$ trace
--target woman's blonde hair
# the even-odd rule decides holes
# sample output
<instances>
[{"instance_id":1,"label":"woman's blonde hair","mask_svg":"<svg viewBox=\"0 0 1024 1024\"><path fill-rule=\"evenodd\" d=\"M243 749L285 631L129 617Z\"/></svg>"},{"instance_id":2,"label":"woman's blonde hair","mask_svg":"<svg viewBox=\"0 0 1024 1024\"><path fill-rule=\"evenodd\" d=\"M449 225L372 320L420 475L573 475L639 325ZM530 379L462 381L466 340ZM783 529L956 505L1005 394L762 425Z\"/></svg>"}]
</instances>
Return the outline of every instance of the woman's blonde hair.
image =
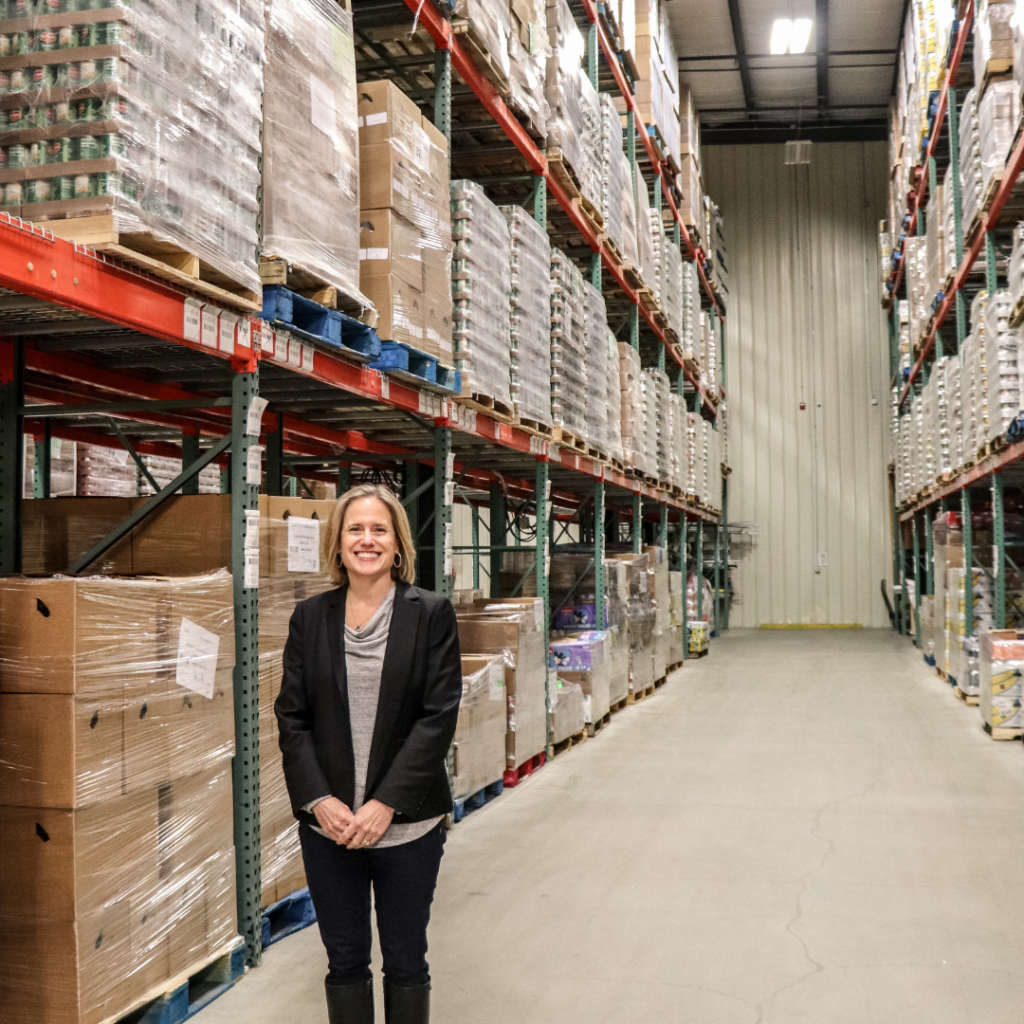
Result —
<instances>
[{"instance_id":1,"label":"woman's blonde hair","mask_svg":"<svg viewBox=\"0 0 1024 1024\"><path fill-rule=\"evenodd\" d=\"M391 567L392 578L410 584L415 583L416 573L415 564L416 554L408 518L405 509L400 501L390 489L382 485L364 484L349 490L339 498L331 515L324 540L324 557L332 582L338 585L348 585L347 571L340 558L341 535L347 510L353 502L366 498L377 498L389 509L401 564Z\"/></svg>"}]
</instances>

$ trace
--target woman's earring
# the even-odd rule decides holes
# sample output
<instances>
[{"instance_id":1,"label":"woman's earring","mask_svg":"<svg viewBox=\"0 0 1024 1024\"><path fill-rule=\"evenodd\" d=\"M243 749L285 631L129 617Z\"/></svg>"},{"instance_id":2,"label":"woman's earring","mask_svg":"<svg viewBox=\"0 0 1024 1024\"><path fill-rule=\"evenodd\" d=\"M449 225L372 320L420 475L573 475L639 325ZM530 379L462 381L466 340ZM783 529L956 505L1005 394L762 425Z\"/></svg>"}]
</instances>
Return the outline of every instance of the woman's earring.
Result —
<instances>
[{"instance_id":1,"label":"woman's earring","mask_svg":"<svg viewBox=\"0 0 1024 1024\"><path fill-rule=\"evenodd\" d=\"M396 552L394 564L395 568L399 568L402 564L402 556L400 551Z\"/></svg>"}]
</instances>

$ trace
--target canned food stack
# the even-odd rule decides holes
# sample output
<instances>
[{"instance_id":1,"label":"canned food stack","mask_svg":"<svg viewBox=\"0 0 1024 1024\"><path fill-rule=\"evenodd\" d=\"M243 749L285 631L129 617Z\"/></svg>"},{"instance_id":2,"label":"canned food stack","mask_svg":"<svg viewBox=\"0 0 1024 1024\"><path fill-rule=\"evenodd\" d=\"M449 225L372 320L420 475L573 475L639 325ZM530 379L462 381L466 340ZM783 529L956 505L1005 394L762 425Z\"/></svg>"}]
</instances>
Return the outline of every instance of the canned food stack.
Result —
<instances>
[{"instance_id":1,"label":"canned food stack","mask_svg":"<svg viewBox=\"0 0 1024 1024\"><path fill-rule=\"evenodd\" d=\"M510 0L510 32L508 41L510 94L507 101L510 107L524 118L537 134L543 136L550 114L545 92L545 82L547 61L544 28L546 19L545 0Z\"/></svg>"},{"instance_id":2,"label":"canned food stack","mask_svg":"<svg viewBox=\"0 0 1024 1024\"><path fill-rule=\"evenodd\" d=\"M977 105L977 88L971 88L965 97L960 116L959 128L962 226L964 241L968 236L975 216L979 213L984 191L979 132L979 123Z\"/></svg>"},{"instance_id":3,"label":"canned food stack","mask_svg":"<svg viewBox=\"0 0 1024 1024\"><path fill-rule=\"evenodd\" d=\"M662 300L662 285L665 239L660 211L650 206L647 212L650 226L650 235L652 247L652 259L651 276L652 280L647 283L654 294L655 298L660 304Z\"/></svg>"},{"instance_id":4,"label":"canned food stack","mask_svg":"<svg viewBox=\"0 0 1024 1024\"><path fill-rule=\"evenodd\" d=\"M1016 2L982 2L977 5L973 29L974 40L973 57L974 81L983 84L990 61L1012 60L1014 55L1014 41ZM1019 85L1015 91L1019 92Z\"/></svg>"},{"instance_id":5,"label":"canned food stack","mask_svg":"<svg viewBox=\"0 0 1024 1024\"><path fill-rule=\"evenodd\" d=\"M681 339L683 334L683 261L679 246L665 238L663 246L661 288L661 307L669 328L677 340Z\"/></svg>"},{"instance_id":6,"label":"canned food stack","mask_svg":"<svg viewBox=\"0 0 1024 1024\"><path fill-rule=\"evenodd\" d=\"M972 458L988 438L988 406L986 334L984 317L988 294L980 291L971 304L971 332L965 342L962 355L963 369L966 374L964 433L964 458Z\"/></svg>"},{"instance_id":7,"label":"canned food stack","mask_svg":"<svg viewBox=\"0 0 1024 1024\"><path fill-rule=\"evenodd\" d=\"M453 335L456 369L461 370L463 395L480 395L505 405L511 414L512 408L510 385L510 311L511 273L509 265L510 235L505 216L486 196L479 184L461 178L451 182L451 212L454 247L452 263Z\"/></svg>"},{"instance_id":8,"label":"canned food stack","mask_svg":"<svg viewBox=\"0 0 1024 1024\"><path fill-rule=\"evenodd\" d=\"M357 97L351 13L329 0L270 0L266 6L266 51L263 134L263 253L279 257L313 274L362 306L369 304L360 291L359 139L357 133Z\"/></svg>"},{"instance_id":9,"label":"canned food stack","mask_svg":"<svg viewBox=\"0 0 1024 1024\"><path fill-rule=\"evenodd\" d=\"M697 425L699 418L697 414L686 412L684 422L686 463L684 469L684 480L683 487L687 497L691 499L696 499L698 495L698 462L697 439Z\"/></svg>"},{"instance_id":10,"label":"canned food stack","mask_svg":"<svg viewBox=\"0 0 1024 1024\"><path fill-rule=\"evenodd\" d=\"M1003 171L1020 119L1020 98L1015 83L1011 80L990 82L978 106L978 132L983 194L988 188L993 177ZM1012 5L997 5L1005 8Z\"/></svg>"},{"instance_id":11,"label":"canned food stack","mask_svg":"<svg viewBox=\"0 0 1024 1024\"><path fill-rule=\"evenodd\" d=\"M551 250L551 333L550 356L552 411L555 423L566 432L585 442L587 425L587 339L585 295L583 278L573 262L560 250L556 248Z\"/></svg>"},{"instance_id":12,"label":"canned food stack","mask_svg":"<svg viewBox=\"0 0 1024 1024\"><path fill-rule=\"evenodd\" d=\"M926 218L926 266L925 297L930 311L938 293L943 287L945 279L944 269L945 261L945 233L942 215L944 200L941 183L929 201L933 206L934 215Z\"/></svg>"},{"instance_id":13,"label":"canned food stack","mask_svg":"<svg viewBox=\"0 0 1024 1024\"><path fill-rule=\"evenodd\" d=\"M601 357L606 351L608 328L604 298L599 290L592 286L587 280L583 284L585 309L586 351L586 399L585 412L587 445L606 457L609 450L609 417L606 403L607 393L607 360Z\"/></svg>"},{"instance_id":14,"label":"canned food stack","mask_svg":"<svg viewBox=\"0 0 1024 1024\"><path fill-rule=\"evenodd\" d=\"M1019 222L1014 226L1012 248L1008 268L1008 281L1014 308L1024 297L1024 222Z\"/></svg>"},{"instance_id":15,"label":"canned food stack","mask_svg":"<svg viewBox=\"0 0 1024 1024\"><path fill-rule=\"evenodd\" d=\"M949 379L951 357L945 356L935 362L928 386L934 388L935 396L932 408L933 416L933 445L935 453L935 473L937 478L952 470L952 440L950 428L950 408Z\"/></svg>"},{"instance_id":16,"label":"canned food stack","mask_svg":"<svg viewBox=\"0 0 1024 1024\"><path fill-rule=\"evenodd\" d=\"M651 208L647 186L638 167L634 167L634 198L636 205L636 224L638 255L637 269L645 285L653 291L657 282L657 271L653 237L651 227Z\"/></svg>"},{"instance_id":17,"label":"canned food stack","mask_svg":"<svg viewBox=\"0 0 1024 1024\"><path fill-rule=\"evenodd\" d=\"M708 388L714 388L717 383L717 352L718 332L717 323L710 312L704 312L702 316L702 340L700 360L703 380Z\"/></svg>"},{"instance_id":18,"label":"canned food stack","mask_svg":"<svg viewBox=\"0 0 1024 1024\"><path fill-rule=\"evenodd\" d=\"M671 438L668 408L668 399L670 387L667 373L649 368L644 370L646 393L647 424L649 444L653 437L654 466L652 472L660 481L668 480L670 476L670 450Z\"/></svg>"},{"instance_id":19,"label":"canned food stack","mask_svg":"<svg viewBox=\"0 0 1024 1024\"><path fill-rule=\"evenodd\" d=\"M551 249L547 232L521 206L505 206L500 208L509 226L511 249L511 310L510 389L517 420L528 419L548 427L552 425L550 366Z\"/></svg>"},{"instance_id":20,"label":"canned food stack","mask_svg":"<svg viewBox=\"0 0 1024 1024\"><path fill-rule=\"evenodd\" d=\"M684 261L682 271L682 331L680 335L680 342L683 358L699 360L703 325L701 310L700 282L696 264L692 261Z\"/></svg>"},{"instance_id":21,"label":"canned food stack","mask_svg":"<svg viewBox=\"0 0 1024 1024\"><path fill-rule=\"evenodd\" d=\"M905 239L905 256L908 294L909 298L909 337L913 343L919 342L926 333L931 314L931 297L928 292L927 255L927 239L921 235Z\"/></svg>"},{"instance_id":22,"label":"canned food stack","mask_svg":"<svg viewBox=\"0 0 1024 1024\"><path fill-rule=\"evenodd\" d=\"M630 190L629 166L623 148L620 118L609 93L603 91L600 95L601 111L601 199L599 208L605 224L606 237L621 257L625 258L623 235L624 203L623 193L629 181Z\"/></svg>"},{"instance_id":23,"label":"canned food stack","mask_svg":"<svg viewBox=\"0 0 1024 1024\"><path fill-rule=\"evenodd\" d=\"M626 343L621 342L617 344L619 360L621 425L624 464L636 474L642 476L648 473L647 423L644 402L644 387L639 352Z\"/></svg>"},{"instance_id":24,"label":"canned food stack","mask_svg":"<svg viewBox=\"0 0 1024 1024\"><path fill-rule=\"evenodd\" d=\"M985 314L985 326L988 343L988 440L993 441L1004 436L1008 427L1016 418L1021 409L1021 378L1018 359L1019 355L1019 330L1008 327L1013 306L1011 292L1004 290L996 292L986 303Z\"/></svg>"},{"instance_id":25,"label":"canned food stack","mask_svg":"<svg viewBox=\"0 0 1024 1024\"><path fill-rule=\"evenodd\" d=\"M671 447L672 463L672 483L682 491L685 487L687 462L686 449L686 409L684 397L674 392L669 397L671 421L672 425L672 443Z\"/></svg>"},{"instance_id":26,"label":"canned food stack","mask_svg":"<svg viewBox=\"0 0 1024 1024\"><path fill-rule=\"evenodd\" d=\"M942 185L942 211L944 248L941 275L941 282L943 286L950 275L954 274L958 267L957 254L955 242L955 228L953 175L958 175L960 171L951 164L946 167L943 174Z\"/></svg>"},{"instance_id":27,"label":"canned food stack","mask_svg":"<svg viewBox=\"0 0 1024 1024\"><path fill-rule=\"evenodd\" d=\"M557 150L559 157L572 173L583 197L599 209L601 198L601 152L602 116L599 96L582 67L586 46L566 0L548 0L546 21L550 46L546 71L546 97L549 107L547 130L547 151Z\"/></svg>"},{"instance_id":28,"label":"canned food stack","mask_svg":"<svg viewBox=\"0 0 1024 1024\"><path fill-rule=\"evenodd\" d=\"M618 347L613 333L609 329L606 333L604 352L606 359L606 401L608 417L608 456L624 465L622 429L622 413L620 373Z\"/></svg>"},{"instance_id":29,"label":"canned food stack","mask_svg":"<svg viewBox=\"0 0 1024 1024\"><path fill-rule=\"evenodd\" d=\"M14 1L0 25L0 170L4 209L34 221L112 213L115 232L150 232L185 249L237 283L256 291L261 287L256 262L264 24L263 6L250 0L237 4L206 0L181 8L165 4L136 6L85 0Z\"/></svg>"}]
</instances>

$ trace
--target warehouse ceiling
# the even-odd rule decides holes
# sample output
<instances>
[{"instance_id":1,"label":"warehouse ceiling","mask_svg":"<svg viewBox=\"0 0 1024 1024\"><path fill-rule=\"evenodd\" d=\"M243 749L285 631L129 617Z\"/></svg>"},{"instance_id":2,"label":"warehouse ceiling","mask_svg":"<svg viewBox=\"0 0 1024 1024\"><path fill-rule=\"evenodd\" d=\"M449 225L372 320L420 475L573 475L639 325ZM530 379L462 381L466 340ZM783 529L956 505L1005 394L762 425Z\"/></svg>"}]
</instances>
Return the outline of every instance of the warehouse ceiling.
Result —
<instances>
[{"instance_id":1,"label":"warehouse ceiling","mask_svg":"<svg viewBox=\"0 0 1024 1024\"><path fill-rule=\"evenodd\" d=\"M884 139L888 102L893 92L898 46L907 0L664 0L679 58L680 80L690 86L701 119L703 143L772 142L801 138L819 140ZM776 18L812 18L813 24L806 54L771 55L769 48L773 24Z\"/></svg>"}]
</instances>

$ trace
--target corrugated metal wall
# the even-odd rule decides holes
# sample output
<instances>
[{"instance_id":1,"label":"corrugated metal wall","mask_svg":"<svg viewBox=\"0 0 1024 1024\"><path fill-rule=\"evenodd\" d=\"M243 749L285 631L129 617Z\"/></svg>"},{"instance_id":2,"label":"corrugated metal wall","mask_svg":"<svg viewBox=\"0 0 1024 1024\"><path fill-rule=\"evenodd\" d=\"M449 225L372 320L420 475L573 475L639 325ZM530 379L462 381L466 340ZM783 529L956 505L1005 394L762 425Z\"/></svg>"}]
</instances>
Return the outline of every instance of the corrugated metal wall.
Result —
<instances>
[{"instance_id":1,"label":"corrugated metal wall","mask_svg":"<svg viewBox=\"0 0 1024 1024\"><path fill-rule=\"evenodd\" d=\"M732 544L738 561L731 625L742 626L780 623L889 625L878 582L891 575L888 483L887 479L889 395L885 323L879 300L877 230L886 199L886 151L884 143L813 144L810 165L785 166L783 145L706 147L703 154L705 184L724 214L730 275L726 351L729 416L730 522L750 523L755 533L749 541ZM827 555L827 566L819 567L819 552Z\"/></svg>"}]
</instances>

